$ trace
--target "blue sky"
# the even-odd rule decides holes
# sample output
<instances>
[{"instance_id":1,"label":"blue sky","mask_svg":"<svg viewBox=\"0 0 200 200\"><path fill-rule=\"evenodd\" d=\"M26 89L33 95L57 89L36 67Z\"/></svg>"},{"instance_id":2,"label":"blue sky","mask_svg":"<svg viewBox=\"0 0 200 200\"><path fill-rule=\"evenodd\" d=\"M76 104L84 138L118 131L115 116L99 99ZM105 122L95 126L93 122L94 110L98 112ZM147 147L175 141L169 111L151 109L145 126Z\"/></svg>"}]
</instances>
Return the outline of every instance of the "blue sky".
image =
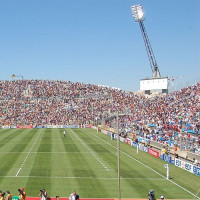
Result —
<instances>
[{"instance_id":1,"label":"blue sky","mask_svg":"<svg viewBox=\"0 0 200 200\"><path fill-rule=\"evenodd\" d=\"M200 0L87 0L0 0L0 80L11 80L11 74L23 75L25 79L40 79L65 80L104 85L121 88L125 90L134 91L139 90L139 81L140 79L152 76L151 70L141 33L138 23L134 21L131 12L131 5L142 4L145 14L145 19L144 23L162 76L166 76L183 77L175 80L176 88L197 82L196 81L200 82Z\"/></svg>"}]
</instances>

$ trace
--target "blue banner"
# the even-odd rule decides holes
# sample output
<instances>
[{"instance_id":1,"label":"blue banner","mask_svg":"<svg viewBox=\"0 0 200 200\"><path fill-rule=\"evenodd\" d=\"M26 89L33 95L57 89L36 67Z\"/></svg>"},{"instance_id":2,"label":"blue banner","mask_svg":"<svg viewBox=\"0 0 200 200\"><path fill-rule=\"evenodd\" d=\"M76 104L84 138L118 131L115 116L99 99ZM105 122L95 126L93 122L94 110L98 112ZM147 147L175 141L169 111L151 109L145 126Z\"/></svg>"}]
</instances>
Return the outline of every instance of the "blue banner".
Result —
<instances>
[{"instance_id":1,"label":"blue banner","mask_svg":"<svg viewBox=\"0 0 200 200\"><path fill-rule=\"evenodd\" d=\"M136 148L137 148L138 143L134 142L132 142L132 146Z\"/></svg>"},{"instance_id":2,"label":"blue banner","mask_svg":"<svg viewBox=\"0 0 200 200\"><path fill-rule=\"evenodd\" d=\"M200 167L194 166L193 167L193 173L199 176L200 176Z\"/></svg>"},{"instance_id":3,"label":"blue banner","mask_svg":"<svg viewBox=\"0 0 200 200\"><path fill-rule=\"evenodd\" d=\"M165 154L164 154L160 156L161 159L169 163L174 165L175 163L175 161L172 156Z\"/></svg>"}]
</instances>

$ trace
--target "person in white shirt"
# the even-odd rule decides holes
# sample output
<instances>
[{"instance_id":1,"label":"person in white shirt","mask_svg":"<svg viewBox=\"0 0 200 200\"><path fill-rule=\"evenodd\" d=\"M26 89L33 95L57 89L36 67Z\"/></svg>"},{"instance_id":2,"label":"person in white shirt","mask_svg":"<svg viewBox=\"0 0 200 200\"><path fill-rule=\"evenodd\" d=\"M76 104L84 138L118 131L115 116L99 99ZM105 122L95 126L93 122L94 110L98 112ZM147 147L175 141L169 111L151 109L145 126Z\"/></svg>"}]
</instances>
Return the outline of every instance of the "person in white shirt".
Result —
<instances>
[{"instance_id":1,"label":"person in white shirt","mask_svg":"<svg viewBox=\"0 0 200 200\"><path fill-rule=\"evenodd\" d=\"M41 189L43 190L40 190L40 194L39 194L41 198L41 200L46 200L47 198L47 191L46 193L45 189Z\"/></svg>"},{"instance_id":2,"label":"person in white shirt","mask_svg":"<svg viewBox=\"0 0 200 200\"><path fill-rule=\"evenodd\" d=\"M163 195L159 198L162 200L165 200L165 197Z\"/></svg>"},{"instance_id":3,"label":"person in white shirt","mask_svg":"<svg viewBox=\"0 0 200 200\"><path fill-rule=\"evenodd\" d=\"M70 200L79 200L79 195L75 193L77 192L76 191L72 191L74 192L70 194L69 199Z\"/></svg>"}]
</instances>

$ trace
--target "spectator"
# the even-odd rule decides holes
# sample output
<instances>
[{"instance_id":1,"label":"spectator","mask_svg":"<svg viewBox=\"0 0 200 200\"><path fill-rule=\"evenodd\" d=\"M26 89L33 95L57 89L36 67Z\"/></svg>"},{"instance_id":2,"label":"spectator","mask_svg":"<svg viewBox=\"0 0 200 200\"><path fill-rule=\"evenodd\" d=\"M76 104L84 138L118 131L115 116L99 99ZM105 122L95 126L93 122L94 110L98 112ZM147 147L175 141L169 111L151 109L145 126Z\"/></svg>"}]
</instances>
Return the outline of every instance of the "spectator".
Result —
<instances>
[{"instance_id":1,"label":"spectator","mask_svg":"<svg viewBox=\"0 0 200 200\"><path fill-rule=\"evenodd\" d=\"M23 187L20 189L18 189L19 195L18 193L19 199L20 200L25 200L26 198L26 193Z\"/></svg>"},{"instance_id":2,"label":"spectator","mask_svg":"<svg viewBox=\"0 0 200 200\"><path fill-rule=\"evenodd\" d=\"M12 200L12 196L9 190L7 190L6 193L5 200Z\"/></svg>"},{"instance_id":3,"label":"spectator","mask_svg":"<svg viewBox=\"0 0 200 200\"><path fill-rule=\"evenodd\" d=\"M59 196L56 196L56 200L59 200L60 199Z\"/></svg>"},{"instance_id":4,"label":"spectator","mask_svg":"<svg viewBox=\"0 0 200 200\"><path fill-rule=\"evenodd\" d=\"M40 190L39 196L41 197L41 200L47 200L47 191L46 193L45 189L41 189L43 190Z\"/></svg>"},{"instance_id":5,"label":"spectator","mask_svg":"<svg viewBox=\"0 0 200 200\"><path fill-rule=\"evenodd\" d=\"M75 193L77 192L75 191L74 191L70 194L69 199L70 200L79 200L79 195Z\"/></svg>"},{"instance_id":6,"label":"spectator","mask_svg":"<svg viewBox=\"0 0 200 200\"><path fill-rule=\"evenodd\" d=\"M1 191L0 192L0 200L5 200L5 193Z\"/></svg>"}]
</instances>

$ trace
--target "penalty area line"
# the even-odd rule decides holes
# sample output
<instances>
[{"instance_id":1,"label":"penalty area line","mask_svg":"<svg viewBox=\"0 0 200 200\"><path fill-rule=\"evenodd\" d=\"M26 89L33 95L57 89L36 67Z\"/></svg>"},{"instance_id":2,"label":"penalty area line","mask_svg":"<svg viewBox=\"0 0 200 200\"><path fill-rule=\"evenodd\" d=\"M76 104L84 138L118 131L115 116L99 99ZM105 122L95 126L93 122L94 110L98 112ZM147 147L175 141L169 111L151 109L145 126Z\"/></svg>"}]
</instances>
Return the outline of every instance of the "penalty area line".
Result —
<instances>
[{"instance_id":1,"label":"penalty area line","mask_svg":"<svg viewBox=\"0 0 200 200\"><path fill-rule=\"evenodd\" d=\"M32 150L40 135L42 131L42 128L39 133L31 147L25 158L17 172L15 176L17 177L19 174L23 166L26 161Z\"/></svg>"},{"instance_id":2,"label":"penalty area line","mask_svg":"<svg viewBox=\"0 0 200 200\"><path fill-rule=\"evenodd\" d=\"M74 133L73 135L83 144L94 157L104 168L106 171L110 171L106 165L98 158L100 157L96 157L98 156L92 151L90 149L87 145L87 144L82 141L75 133L74 131L70 129L70 131Z\"/></svg>"}]
</instances>

